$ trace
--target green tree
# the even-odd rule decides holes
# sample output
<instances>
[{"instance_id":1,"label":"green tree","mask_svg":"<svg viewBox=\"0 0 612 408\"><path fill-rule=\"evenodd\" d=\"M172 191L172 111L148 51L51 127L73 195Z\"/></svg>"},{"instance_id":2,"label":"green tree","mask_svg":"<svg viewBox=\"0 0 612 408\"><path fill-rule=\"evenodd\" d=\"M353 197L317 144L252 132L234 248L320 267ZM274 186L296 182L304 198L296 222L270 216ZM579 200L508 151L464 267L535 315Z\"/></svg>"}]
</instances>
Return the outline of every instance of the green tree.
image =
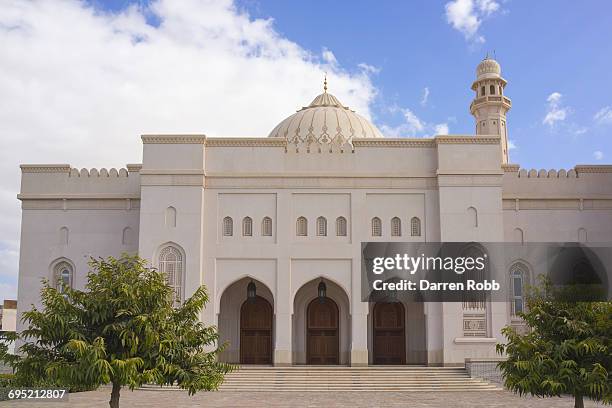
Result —
<instances>
[{"instance_id":1,"label":"green tree","mask_svg":"<svg viewBox=\"0 0 612 408\"><path fill-rule=\"evenodd\" d=\"M23 320L29 328L20 334L25 343L20 347L22 358L6 356L15 371L17 380L23 384L35 384L45 381L68 387L93 388L103 384L112 384L110 408L118 408L122 386L132 389L146 383L165 385L177 384L191 395L200 390L215 390L222 383L225 374L234 368L218 361L217 357L223 347L218 345L218 335L215 327L207 327L200 320L200 313L208 301L205 286L201 287L179 307L173 308L173 290L167 283L163 274L146 266L145 261L136 256L124 255L120 258L91 259L87 285L84 291L64 287L61 291L54 288L45 280L41 294L43 310L35 308L23 314Z\"/></svg>"},{"instance_id":2,"label":"green tree","mask_svg":"<svg viewBox=\"0 0 612 408\"><path fill-rule=\"evenodd\" d=\"M553 287L549 281L544 280L539 288L532 288L527 297L527 310L519 314L530 330L525 334L520 334L510 327L505 327L502 331L508 343L496 345L498 353L506 355L507 359L499 364L507 388L521 395L526 394L542 397L560 396L564 394L574 395L576 408L584 408L584 396L608 404L612 403L612 302L568 302L567 290L571 292L573 288L560 289Z\"/></svg>"}]
</instances>

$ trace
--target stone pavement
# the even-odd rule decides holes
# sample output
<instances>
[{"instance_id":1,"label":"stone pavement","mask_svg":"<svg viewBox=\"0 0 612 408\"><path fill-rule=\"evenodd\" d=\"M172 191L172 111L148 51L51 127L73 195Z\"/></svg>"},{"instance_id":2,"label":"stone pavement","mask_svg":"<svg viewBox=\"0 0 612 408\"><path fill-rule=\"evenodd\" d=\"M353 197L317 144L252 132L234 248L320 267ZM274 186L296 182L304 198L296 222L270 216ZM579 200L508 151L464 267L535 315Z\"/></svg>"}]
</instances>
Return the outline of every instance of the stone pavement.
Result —
<instances>
[{"instance_id":1,"label":"stone pavement","mask_svg":"<svg viewBox=\"0 0 612 408\"><path fill-rule=\"evenodd\" d=\"M120 407L151 408L233 407L319 407L323 408L334 407L382 407L436 408L440 407L465 408L482 407L493 408L502 407L525 408L573 408L573 398L552 398L546 399L522 398L505 391L451 392L415 392L411 393L401 392L312 392L304 393L282 392L203 392L189 398L186 391L170 390L138 390L134 391L122 390ZM96 391L71 394L68 402L54 403L49 402L5 401L0 402L0 407L13 408L26 407L55 408L64 407L85 408L108 407L110 388L102 388ZM584 406L591 408L604 406L588 401Z\"/></svg>"}]
</instances>

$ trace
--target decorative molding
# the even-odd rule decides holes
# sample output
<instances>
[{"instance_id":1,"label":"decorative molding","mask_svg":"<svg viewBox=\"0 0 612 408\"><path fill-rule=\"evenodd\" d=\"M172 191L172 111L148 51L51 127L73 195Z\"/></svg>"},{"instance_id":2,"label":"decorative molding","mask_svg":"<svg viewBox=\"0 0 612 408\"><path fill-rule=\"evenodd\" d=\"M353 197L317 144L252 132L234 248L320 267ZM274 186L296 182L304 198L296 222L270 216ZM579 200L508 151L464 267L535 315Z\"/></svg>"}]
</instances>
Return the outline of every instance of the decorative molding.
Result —
<instances>
[{"instance_id":1,"label":"decorative molding","mask_svg":"<svg viewBox=\"0 0 612 408\"><path fill-rule=\"evenodd\" d=\"M502 164L502 170L506 173L518 173L520 169L520 165L516 164Z\"/></svg>"},{"instance_id":2,"label":"decorative molding","mask_svg":"<svg viewBox=\"0 0 612 408\"><path fill-rule=\"evenodd\" d=\"M205 144L208 148L209 146L214 147L287 147L287 140L283 138L271 137L250 137L246 138L242 137L238 137L234 138L230 137L226 137L222 138L207 138Z\"/></svg>"},{"instance_id":3,"label":"decorative molding","mask_svg":"<svg viewBox=\"0 0 612 408\"><path fill-rule=\"evenodd\" d=\"M72 200L76 199L81 200L114 200L118 199L125 200L125 199L140 200L140 194L110 193L89 193L49 194L23 193L17 194L17 199L22 200Z\"/></svg>"},{"instance_id":4,"label":"decorative molding","mask_svg":"<svg viewBox=\"0 0 612 408\"><path fill-rule=\"evenodd\" d=\"M433 139L419 138L380 138L376 139L372 138L353 138L353 145L356 147L370 147L405 148L435 148L436 145Z\"/></svg>"},{"instance_id":5,"label":"decorative molding","mask_svg":"<svg viewBox=\"0 0 612 408\"><path fill-rule=\"evenodd\" d=\"M130 172L140 172L143 166L142 164L127 164L126 167L129 173Z\"/></svg>"},{"instance_id":6,"label":"decorative molding","mask_svg":"<svg viewBox=\"0 0 612 408\"><path fill-rule=\"evenodd\" d=\"M499 144L501 140L499 136L495 136L457 135L446 135L444 136L436 136L434 139L437 144L490 144L495 145Z\"/></svg>"},{"instance_id":7,"label":"decorative molding","mask_svg":"<svg viewBox=\"0 0 612 408\"><path fill-rule=\"evenodd\" d=\"M139 171L142 176L161 175L168 175L172 176L177 175L194 175L201 176L205 174L204 170L200 169L147 169Z\"/></svg>"},{"instance_id":8,"label":"decorative molding","mask_svg":"<svg viewBox=\"0 0 612 408\"><path fill-rule=\"evenodd\" d=\"M577 173L612 173L612 165L577 165L576 164L575 169Z\"/></svg>"},{"instance_id":9,"label":"decorative molding","mask_svg":"<svg viewBox=\"0 0 612 408\"><path fill-rule=\"evenodd\" d=\"M204 135L142 135L141 137L143 144L205 144L207 137Z\"/></svg>"},{"instance_id":10,"label":"decorative molding","mask_svg":"<svg viewBox=\"0 0 612 408\"><path fill-rule=\"evenodd\" d=\"M72 167L68 164L22 164L20 166L22 173L69 173Z\"/></svg>"}]
</instances>

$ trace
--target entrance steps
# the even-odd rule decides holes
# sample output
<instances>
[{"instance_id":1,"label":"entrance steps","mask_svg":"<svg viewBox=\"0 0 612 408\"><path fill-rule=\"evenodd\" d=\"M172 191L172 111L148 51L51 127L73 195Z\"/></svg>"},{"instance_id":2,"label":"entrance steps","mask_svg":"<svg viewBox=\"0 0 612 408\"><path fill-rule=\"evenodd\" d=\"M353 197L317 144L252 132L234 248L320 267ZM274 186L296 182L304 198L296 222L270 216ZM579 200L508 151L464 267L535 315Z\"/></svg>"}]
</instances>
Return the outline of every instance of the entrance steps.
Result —
<instances>
[{"instance_id":1,"label":"entrance steps","mask_svg":"<svg viewBox=\"0 0 612 408\"><path fill-rule=\"evenodd\" d=\"M227 375L219 391L247 391L251 392L262 391L287 391L298 392L321 391L437 391L493 391L502 389L499 385L489 383L484 380L470 378L465 368L433 367L407 366L380 366L358 367L332 366L303 366L281 367L255 366L241 366L238 370Z\"/></svg>"}]
</instances>

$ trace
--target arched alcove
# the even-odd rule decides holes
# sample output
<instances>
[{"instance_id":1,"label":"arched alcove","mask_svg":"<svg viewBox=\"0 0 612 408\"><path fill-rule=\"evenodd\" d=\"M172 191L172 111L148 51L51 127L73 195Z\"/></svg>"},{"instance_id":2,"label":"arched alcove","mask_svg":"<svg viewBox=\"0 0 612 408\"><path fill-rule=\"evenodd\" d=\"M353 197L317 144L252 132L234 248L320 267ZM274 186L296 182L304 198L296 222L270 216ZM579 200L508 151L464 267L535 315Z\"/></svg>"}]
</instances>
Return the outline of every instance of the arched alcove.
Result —
<instances>
[{"instance_id":1,"label":"arched alcove","mask_svg":"<svg viewBox=\"0 0 612 408\"><path fill-rule=\"evenodd\" d=\"M165 223L166 227L171 228L172 228L176 227L177 223L177 212L175 208L171 206L169 206L165 211Z\"/></svg>"},{"instance_id":2,"label":"arched alcove","mask_svg":"<svg viewBox=\"0 0 612 408\"><path fill-rule=\"evenodd\" d=\"M296 293L294 298L293 317L293 364L339 364L344 365L349 363L350 347L350 303L347 293L337 284L329 279L318 278L305 283ZM331 347L333 341L337 341L337 362L333 362L329 353L320 352L322 348ZM325 298L320 297L321 282L325 285ZM334 323L332 311L337 307L337 319Z\"/></svg>"},{"instance_id":3,"label":"arched alcove","mask_svg":"<svg viewBox=\"0 0 612 408\"><path fill-rule=\"evenodd\" d=\"M274 325L274 299L271 290L261 281L248 277L244 277L229 285L223 291L220 298L218 321L219 339L220 344L227 343L226 348L219 357L221 362L251 364L271 364L274 347L275 330ZM251 281L255 286L255 298L249 300L247 296L247 290Z\"/></svg>"}]
</instances>

